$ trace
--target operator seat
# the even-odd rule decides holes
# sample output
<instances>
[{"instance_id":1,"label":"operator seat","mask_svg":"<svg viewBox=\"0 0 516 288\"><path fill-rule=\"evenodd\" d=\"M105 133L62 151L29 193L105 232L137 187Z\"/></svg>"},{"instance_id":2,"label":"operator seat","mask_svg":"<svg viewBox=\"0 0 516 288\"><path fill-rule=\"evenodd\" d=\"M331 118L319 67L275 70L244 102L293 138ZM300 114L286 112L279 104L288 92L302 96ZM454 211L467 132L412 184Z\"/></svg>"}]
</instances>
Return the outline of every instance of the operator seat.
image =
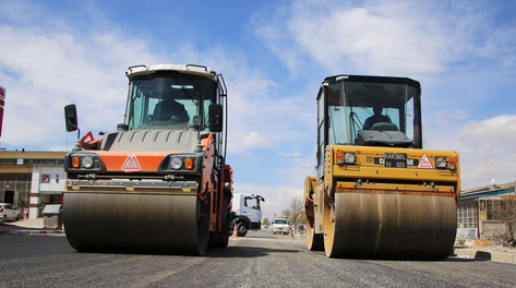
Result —
<instances>
[{"instance_id":1,"label":"operator seat","mask_svg":"<svg viewBox=\"0 0 516 288\"><path fill-rule=\"evenodd\" d=\"M152 121L169 121L171 120L178 123L189 122L190 118L183 104L179 103L171 98L166 98L166 99L157 103L155 107L154 112L152 116Z\"/></svg>"},{"instance_id":2,"label":"operator seat","mask_svg":"<svg viewBox=\"0 0 516 288\"><path fill-rule=\"evenodd\" d=\"M396 125L390 122L378 122L372 125L370 130L383 131L398 131L398 129Z\"/></svg>"}]
</instances>

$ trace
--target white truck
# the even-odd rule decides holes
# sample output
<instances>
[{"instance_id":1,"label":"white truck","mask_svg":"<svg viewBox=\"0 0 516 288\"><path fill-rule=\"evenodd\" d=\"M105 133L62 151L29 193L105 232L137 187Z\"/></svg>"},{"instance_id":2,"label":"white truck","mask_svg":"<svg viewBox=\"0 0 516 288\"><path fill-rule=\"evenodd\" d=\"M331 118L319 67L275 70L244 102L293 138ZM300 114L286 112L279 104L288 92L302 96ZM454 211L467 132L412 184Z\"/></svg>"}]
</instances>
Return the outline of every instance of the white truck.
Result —
<instances>
[{"instance_id":1,"label":"white truck","mask_svg":"<svg viewBox=\"0 0 516 288\"><path fill-rule=\"evenodd\" d=\"M244 192L233 192L232 209L232 213L230 225L230 233L232 233L234 225L237 224L237 232L239 237L243 237L246 236L248 230L260 230L261 228L262 213L260 203L265 201L262 196Z\"/></svg>"}]
</instances>

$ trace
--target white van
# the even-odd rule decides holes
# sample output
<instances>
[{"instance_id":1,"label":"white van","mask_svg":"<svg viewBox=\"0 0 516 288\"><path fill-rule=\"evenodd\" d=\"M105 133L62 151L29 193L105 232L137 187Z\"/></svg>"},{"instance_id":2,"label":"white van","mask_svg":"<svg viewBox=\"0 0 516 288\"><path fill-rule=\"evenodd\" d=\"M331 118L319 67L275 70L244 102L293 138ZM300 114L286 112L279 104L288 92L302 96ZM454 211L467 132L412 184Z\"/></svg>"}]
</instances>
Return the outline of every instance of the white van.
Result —
<instances>
[{"instance_id":1,"label":"white van","mask_svg":"<svg viewBox=\"0 0 516 288\"><path fill-rule=\"evenodd\" d=\"M285 218L274 218L272 225L272 232L273 234L280 233L289 234L289 224L287 219Z\"/></svg>"}]
</instances>

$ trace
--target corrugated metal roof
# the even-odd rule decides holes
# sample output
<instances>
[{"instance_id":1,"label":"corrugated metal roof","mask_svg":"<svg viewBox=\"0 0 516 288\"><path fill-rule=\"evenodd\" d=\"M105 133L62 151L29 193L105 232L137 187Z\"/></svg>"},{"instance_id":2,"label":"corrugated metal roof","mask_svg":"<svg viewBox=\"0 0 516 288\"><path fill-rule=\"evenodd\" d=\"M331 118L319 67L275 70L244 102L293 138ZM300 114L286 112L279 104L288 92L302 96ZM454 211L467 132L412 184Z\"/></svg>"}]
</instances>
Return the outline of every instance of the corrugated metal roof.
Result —
<instances>
[{"instance_id":1,"label":"corrugated metal roof","mask_svg":"<svg viewBox=\"0 0 516 288\"><path fill-rule=\"evenodd\" d=\"M478 187L468 190L462 191L460 197L461 200L465 199L469 199L479 197L492 196L510 193L516 193L516 182L508 182L510 183L499 184L501 185L485 186Z\"/></svg>"}]
</instances>

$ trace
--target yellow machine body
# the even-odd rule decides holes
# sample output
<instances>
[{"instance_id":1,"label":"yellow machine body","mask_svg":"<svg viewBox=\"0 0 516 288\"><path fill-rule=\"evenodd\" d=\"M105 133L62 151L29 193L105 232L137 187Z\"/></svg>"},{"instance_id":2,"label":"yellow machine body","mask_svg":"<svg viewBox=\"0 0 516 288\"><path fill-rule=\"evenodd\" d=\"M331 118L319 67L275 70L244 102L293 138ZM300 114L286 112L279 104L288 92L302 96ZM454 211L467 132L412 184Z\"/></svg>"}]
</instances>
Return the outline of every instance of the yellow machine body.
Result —
<instances>
[{"instance_id":1,"label":"yellow machine body","mask_svg":"<svg viewBox=\"0 0 516 288\"><path fill-rule=\"evenodd\" d=\"M454 151L446 151L423 149L419 147L395 147L391 145L371 146L369 142L367 146L330 144L324 145L318 170L319 176L308 176L305 181L304 198L307 217L307 245L310 250L324 250L328 257L410 259L429 259L433 260L446 258L452 252L457 227L456 210L460 189L460 177L459 154ZM325 137L321 132L318 139ZM345 154L349 159L344 161Z\"/></svg>"}]
</instances>

